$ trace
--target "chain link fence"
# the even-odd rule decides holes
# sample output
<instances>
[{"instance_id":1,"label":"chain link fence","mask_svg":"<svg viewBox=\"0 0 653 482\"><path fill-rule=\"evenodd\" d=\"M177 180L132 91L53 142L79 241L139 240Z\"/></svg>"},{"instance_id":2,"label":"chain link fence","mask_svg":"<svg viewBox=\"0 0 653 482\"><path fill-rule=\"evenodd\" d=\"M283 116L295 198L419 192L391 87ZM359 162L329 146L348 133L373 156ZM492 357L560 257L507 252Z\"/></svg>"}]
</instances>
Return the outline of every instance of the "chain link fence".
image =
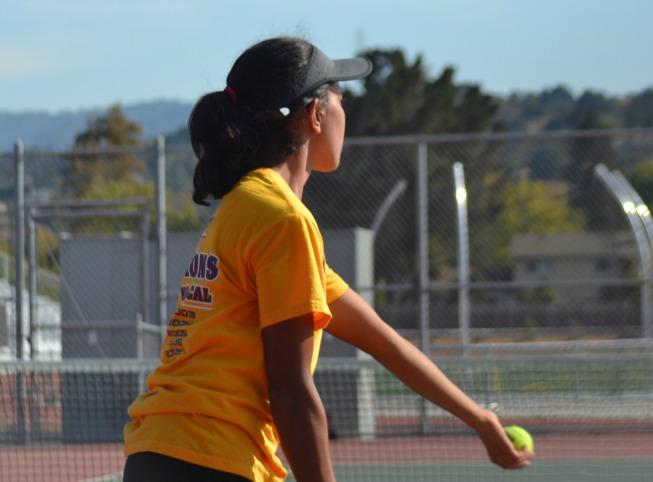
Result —
<instances>
[{"instance_id":1,"label":"chain link fence","mask_svg":"<svg viewBox=\"0 0 653 482\"><path fill-rule=\"evenodd\" d=\"M650 369L653 359L650 353L637 355L549 356L526 359L510 357L455 358L440 361L442 371L481 404L498 412L505 424L525 425L534 435L538 456L533 466L512 476L491 466L481 443L472 431L439 407L430 404L422 425L420 398L372 360L338 359L321 360L317 373L321 397L330 411L330 446L333 465L339 481L350 482L403 480L417 482L443 480L454 482L475 480L570 481L641 481L651 479L653 432L653 375ZM0 466L4 482L120 481L123 467L122 427L128 420L125 407L131 402L139 379L156 367L155 361L119 360L88 360L59 362L0 362L0 406L7 408L0 413ZM350 389L351 379L368 369L374 381L370 403L362 406L355 390ZM15 389L17 380L22 380L27 396L20 400Z\"/></svg>"},{"instance_id":2,"label":"chain link fence","mask_svg":"<svg viewBox=\"0 0 653 482\"><path fill-rule=\"evenodd\" d=\"M57 360L63 358L141 358L149 342L151 355L156 353L161 325L155 316L156 304L151 302L153 288L149 285L156 276L151 257L156 239L151 235L156 229L156 151L153 147L104 149L99 151L40 152L21 149L18 142L13 158L2 157L3 171L8 171L13 182L3 201L10 206L11 223L3 238L8 240L4 251L13 255L8 293L11 297L7 347L14 357L41 360ZM23 272L23 287L17 290L14 280L17 272ZM19 249L23 258L16 255Z\"/></svg>"},{"instance_id":3,"label":"chain link fence","mask_svg":"<svg viewBox=\"0 0 653 482\"><path fill-rule=\"evenodd\" d=\"M537 450L542 461L527 480L555 480L551 475L587 474L587 457L600 452L609 463L600 473L611 480L628 464L636 480L650 471L651 403L650 361L652 341L653 224L645 203L653 200L653 185L642 166L653 165L653 129L632 130L347 139L340 168L331 174L314 173L304 191L304 201L315 215L324 235L328 261L391 325L433 357L462 388L507 420L527 426L544 442ZM0 463L8 480L119 480L124 458L121 451L121 428L127 419L126 406L142 390L145 374L152 369L177 291L202 230L216 207L196 207L191 200L194 157L188 145L165 145L161 138L143 146L85 151L45 152L17 147L15 153L0 153ZM357 353L340 349L326 335L316 380L336 438L332 443L336 470L342 480L406 479L408 463L417 471L413 480L429 480L454 467L460 481L489 475L482 448L449 417L410 393L370 359L352 359ZM559 459L575 447L586 447L562 470ZM618 450L628 439L631 452ZM460 466L449 455L456 451Z\"/></svg>"},{"instance_id":4,"label":"chain link fence","mask_svg":"<svg viewBox=\"0 0 653 482\"><path fill-rule=\"evenodd\" d=\"M632 180L635 167L653 160L653 129L541 133L360 138L347 140L340 168L331 174L313 173L303 197L324 232L358 230L351 249L363 254L355 261L358 271L347 280L373 303L385 320L434 355L470 345L630 339L650 336L651 245L644 226L648 214L629 193L635 210L630 213L611 184L594 171L602 164L613 179L619 173ZM26 149L21 159L24 171L23 217L17 217L17 152L0 155L0 348L3 358L16 357L20 335L24 359L156 357L159 334L176 299L177 287L201 230L215 208L197 208L190 199L194 158L188 145L163 146L161 141L134 148L107 148L95 151L43 152ZM24 220L22 233L24 286L22 302L17 304L15 278L18 219ZM336 267L340 254L332 254L327 243L329 262ZM17 330L17 305L22 311L22 330ZM653 192L639 192L646 201Z\"/></svg>"},{"instance_id":5,"label":"chain link fence","mask_svg":"<svg viewBox=\"0 0 653 482\"><path fill-rule=\"evenodd\" d=\"M621 173L631 178L635 167L653 159L653 132L649 130L624 130L520 134L470 135L349 140L339 172L325 176L313 176L305 198L323 228L375 225L374 303L384 318L418 342L428 345L434 354L463 343L503 343L602 340L650 336L650 261L641 251L650 251L650 238L638 239L636 231L651 220L645 207L636 208L637 219L633 219L625 201L638 205L632 193L625 199L616 199L618 193L596 171L596 166L605 165L611 177ZM407 185L379 225L374 219L403 181ZM461 180L455 185L454 166L460 163ZM424 328L430 328L429 340L424 340ZM651 192L640 193L649 200Z\"/></svg>"}]
</instances>

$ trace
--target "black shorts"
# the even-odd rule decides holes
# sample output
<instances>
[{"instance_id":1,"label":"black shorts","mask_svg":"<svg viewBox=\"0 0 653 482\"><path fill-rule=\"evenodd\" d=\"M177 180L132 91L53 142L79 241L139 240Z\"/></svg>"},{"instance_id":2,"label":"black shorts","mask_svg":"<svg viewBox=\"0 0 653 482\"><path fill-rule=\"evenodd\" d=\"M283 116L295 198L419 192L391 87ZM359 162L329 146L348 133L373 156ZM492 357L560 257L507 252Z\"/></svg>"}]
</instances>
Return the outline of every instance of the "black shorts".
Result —
<instances>
[{"instance_id":1,"label":"black shorts","mask_svg":"<svg viewBox=\"0 0 653 482\"><path fill-rule=\"evenodd\" d=\"M183 481L194 482L250 482L249 479L236 475L197 465L157 453L149 452L138 452L127 457L123 477L123 482L179 482Z\"/></svg>"}]
</instances>

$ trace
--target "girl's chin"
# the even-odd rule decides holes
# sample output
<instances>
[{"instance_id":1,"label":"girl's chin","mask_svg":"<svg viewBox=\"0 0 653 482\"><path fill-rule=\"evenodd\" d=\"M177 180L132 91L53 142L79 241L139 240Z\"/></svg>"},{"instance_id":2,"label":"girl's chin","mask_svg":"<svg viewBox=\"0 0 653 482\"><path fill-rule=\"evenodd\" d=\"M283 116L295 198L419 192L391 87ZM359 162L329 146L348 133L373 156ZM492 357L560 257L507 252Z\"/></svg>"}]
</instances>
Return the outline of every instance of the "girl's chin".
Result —
<instances>
[{"instance_id":1,"label":"girl's chin","mask_svg":"<svg viewBox=\"0 0 653 482\"><path fill-rule=\"evenodd\" d=\"M328 164L313 166L313 171L323 173L327 173L335 171L338 169L340 163L339 159L337 162L335 162Z\"/></svg>"}]
</instances>

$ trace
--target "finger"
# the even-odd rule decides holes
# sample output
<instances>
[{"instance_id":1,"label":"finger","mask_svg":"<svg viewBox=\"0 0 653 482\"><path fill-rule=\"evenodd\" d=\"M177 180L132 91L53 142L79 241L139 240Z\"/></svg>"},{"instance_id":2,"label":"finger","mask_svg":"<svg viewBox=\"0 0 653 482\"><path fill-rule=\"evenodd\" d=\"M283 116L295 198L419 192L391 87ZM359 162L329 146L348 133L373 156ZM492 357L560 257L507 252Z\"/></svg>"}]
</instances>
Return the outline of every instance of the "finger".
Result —
<instances>
[{"instance_id":1,"label":"finger","mask_svg":"<svg viewBox=\"0 0 653 482\"><path fill-rule=\"evenodd\" d=\"M518 457L515 461L514 469L515 468L522 468L527 467L530 465L534 455L533 453L526 451L520 451Z\"/></svg>"},{"instance_id":2,"label":"finger","mask_svg":"<svg viewBox=\"0 0 653 482\"><path fill-rule=\"evenodd\" d=\"M514 452L511 456L497 457L495 463L505 469L517 469L524 468L529 466L534 455L533 453L526 451L522 451L518 452Z\"/></svg>"},{"instance_id":3,"label":"finger","mask_svg":"<svg viewBox=\"0 0 653 482\"><path fill-rule=\"evenodd\" d=\"M535 456L535 452L533 452L526 450L524 450L519 452L519 456L528 460L532 460Z\"/></svg>"},{"instance_id":4,"label":"finger","mask_svg":"<svg viewBox=\"0 0 653 482\"><path fill-rule=\"evenodd\" d=\"M513 470L525 468L529 466L531 462L529 461L531 460L522 459L524 460L512 461L501 465L504 469L511 470Z\"/></svg>"}]
</instances>

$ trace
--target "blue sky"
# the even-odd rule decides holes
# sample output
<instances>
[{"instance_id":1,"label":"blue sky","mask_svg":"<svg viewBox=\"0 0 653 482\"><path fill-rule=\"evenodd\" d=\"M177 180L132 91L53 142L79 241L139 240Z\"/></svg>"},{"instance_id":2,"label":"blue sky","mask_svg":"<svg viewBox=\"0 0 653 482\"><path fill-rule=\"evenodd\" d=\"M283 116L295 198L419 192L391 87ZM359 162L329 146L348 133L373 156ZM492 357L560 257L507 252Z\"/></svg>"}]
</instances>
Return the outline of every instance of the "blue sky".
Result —
<instances>
[{"instance_id":1,"label":"blue sky","mask_svg":"<svg viewBox=\"0 0 653 482\"><path fill-rule=\"evenodd\" d=\"M261 39L280 34L302 35L315 43L332 57L352 56L359 47L402 47L412 57L421 52L432 74L436 74L446 65L456 66L458 80L480 83L484 89L500 95L514 90L531 91L564 83L576 94L588 88L615 95L625 95L653 85L653 27L653 0L348 0L333 0L319 4L308 0L214 0L3 0L0 16L0 111L59 111L161 99L192 101L205 92L222 88L231 63L244 48Z\"/></svg>"}]
</instances>

